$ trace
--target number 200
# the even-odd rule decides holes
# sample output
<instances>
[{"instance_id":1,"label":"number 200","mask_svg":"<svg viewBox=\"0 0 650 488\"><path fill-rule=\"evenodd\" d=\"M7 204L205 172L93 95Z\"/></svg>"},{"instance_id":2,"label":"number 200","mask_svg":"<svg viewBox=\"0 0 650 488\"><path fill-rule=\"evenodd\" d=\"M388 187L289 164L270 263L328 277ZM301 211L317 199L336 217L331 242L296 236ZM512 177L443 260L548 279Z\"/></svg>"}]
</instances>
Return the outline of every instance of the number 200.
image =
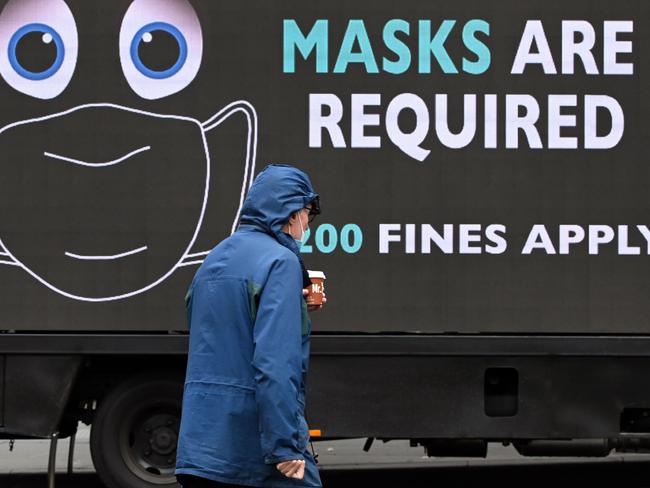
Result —
<instances>
[{"instance_id":1,"label":"number 200","mask_svg":"<svg viewBox=\"0 0 650 488\"><path fill-rule=\"evenodd\" d=\"M341 228L340 235L335 225L325 223L317 226L314 237L314 243L316 250L322 253L327 254L334 252L339 244L344 252L351 254L358 252L362 245L363 241L363 234L361 228L356 224L346 224ZM305 233L305 242L300 248L301 253L309 254L313 252L313 246L309 242L311 235L311 228Z\"/></svg>"}]
</instances>

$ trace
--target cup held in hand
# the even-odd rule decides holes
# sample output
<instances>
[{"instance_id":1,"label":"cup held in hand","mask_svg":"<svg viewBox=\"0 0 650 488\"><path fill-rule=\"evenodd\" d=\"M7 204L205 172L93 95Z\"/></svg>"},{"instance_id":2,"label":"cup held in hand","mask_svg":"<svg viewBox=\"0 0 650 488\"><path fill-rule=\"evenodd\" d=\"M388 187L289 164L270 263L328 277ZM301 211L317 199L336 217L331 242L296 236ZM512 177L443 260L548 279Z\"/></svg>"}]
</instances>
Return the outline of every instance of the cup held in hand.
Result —
<instances>
[{"instance_id":1,"label":"cup held in hand","mask_svg":"<svg viewBox=\"0 0 650 488\"><path fill-rule=\"evenodd\" d=\"M325 290L324 283L326 278L324 272L320 271L308 270L309 277L312 283L308 288L308 294L306 297L306 301L308 305L316 305L314 306L322 305L323 301L323 295Z\"/></svg>"}]
</instances>

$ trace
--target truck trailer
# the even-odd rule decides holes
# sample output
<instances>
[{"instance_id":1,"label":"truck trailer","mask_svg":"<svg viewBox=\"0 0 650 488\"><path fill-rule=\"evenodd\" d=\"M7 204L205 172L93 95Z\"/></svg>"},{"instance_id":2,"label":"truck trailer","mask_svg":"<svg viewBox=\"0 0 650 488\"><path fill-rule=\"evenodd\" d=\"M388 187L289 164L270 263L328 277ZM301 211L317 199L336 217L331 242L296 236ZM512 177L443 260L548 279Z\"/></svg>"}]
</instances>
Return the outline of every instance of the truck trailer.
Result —
<instances>
[{"instance_id":1,"label":"truck trailer","mask_svg":"<svg viewBox=\"0 0 650 488\"><path fill-rule=\"evenodd\" d=\"M650 175L646 142L650 139L650 90L643 78L650 70L650 4L641 0L549 2L541 1L350 1L244 0L229 3L197 0L3 0L0 24L0 439L73 437L80 422L92 425L90 445L97 473L108 488L172 486L188 341L184 296L196 270L213 246L236 230L242 203L253 178L268 163L291 163L308 173L321 199L322 215L313 223L301 251L308 268L325 271L328 304L314 316L306 414L313 439L408 439L431 456L485 456L489 442L512 443L521 455L606 456L613 451L645 451L650 445Z\"/></svg>"}]
</instances>

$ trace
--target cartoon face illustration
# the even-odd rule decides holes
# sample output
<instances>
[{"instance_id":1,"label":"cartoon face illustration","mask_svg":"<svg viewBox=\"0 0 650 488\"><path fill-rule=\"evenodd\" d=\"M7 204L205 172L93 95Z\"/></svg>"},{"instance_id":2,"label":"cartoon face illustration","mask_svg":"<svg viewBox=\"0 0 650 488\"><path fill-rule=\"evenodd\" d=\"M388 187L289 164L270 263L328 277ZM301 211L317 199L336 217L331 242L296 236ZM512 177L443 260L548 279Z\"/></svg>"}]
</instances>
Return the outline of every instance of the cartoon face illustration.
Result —
<instances>
[{"instance_id":1,"label":"cartoon face illustration","mask_svg":"<svg viewBox=\"0 0 650 488\"><path fill-rule=\"evenodd\" d=\"M257 143L257 116L252 105L244 101L233 102L203 121L185 115L159 113L103 101L82 104L8 124L0 129L0 154L9 154L11 148L21 147L20 158L2 159L3 176L0 180L0 264L19 266L41 284L68 298L86 301L120 300L146 291L167 279L179 267L200 263L208 251L192 249L204 219L211 181L215 178L208 140L211 132L234 113L244 114L249 128L238 211L232 217L234 230L246 192L253 178ZM133 0L124 15L119 34L119 56L122 73L132 91L143 100L157 100L177 93L189 85L200 70L203 51L201 26L193 7L185 0ZM10 0L0 14L0 74L8 85L26 96L42 100L52 100L61 94L73 78L79 50L77 29L72 12L63 0Z\"/></svg>"}]
</instances>

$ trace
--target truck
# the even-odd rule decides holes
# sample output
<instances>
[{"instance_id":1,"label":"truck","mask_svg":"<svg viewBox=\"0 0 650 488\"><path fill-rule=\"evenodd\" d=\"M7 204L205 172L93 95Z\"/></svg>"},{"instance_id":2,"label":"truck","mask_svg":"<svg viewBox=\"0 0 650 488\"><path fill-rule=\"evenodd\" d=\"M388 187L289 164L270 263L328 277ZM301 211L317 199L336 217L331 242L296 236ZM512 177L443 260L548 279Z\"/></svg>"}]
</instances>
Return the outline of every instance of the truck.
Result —
<instances>
[{"instance_id":1,"label":"truck","mask_svg":"<svg viewBox=\"0 0 650 488\"><path fill-rule=\"evenodd\" d=\"M98 475L108 488L172 486L188 340L184 297L193 276L210 249L237 229L240 208L253 178L268 163L292 163L307 172L321 198L322 215L313 223L301 251L308 268L325 271L328 304L313 319L306 417L314 440L343 438L408 439L431 456L484 456L489 442L511 443L523 455L606 456L613 451L646 451L650 437L650 177L646 144L650 136L650 57L650 4L641 0L549 2L538 0L350 1L244 0L232 3L191 0L78 1L74 0L7 0L0 15L0 439L73 437L80 422L91 425L91 452Z\"/></svg>"}]
</instances>

